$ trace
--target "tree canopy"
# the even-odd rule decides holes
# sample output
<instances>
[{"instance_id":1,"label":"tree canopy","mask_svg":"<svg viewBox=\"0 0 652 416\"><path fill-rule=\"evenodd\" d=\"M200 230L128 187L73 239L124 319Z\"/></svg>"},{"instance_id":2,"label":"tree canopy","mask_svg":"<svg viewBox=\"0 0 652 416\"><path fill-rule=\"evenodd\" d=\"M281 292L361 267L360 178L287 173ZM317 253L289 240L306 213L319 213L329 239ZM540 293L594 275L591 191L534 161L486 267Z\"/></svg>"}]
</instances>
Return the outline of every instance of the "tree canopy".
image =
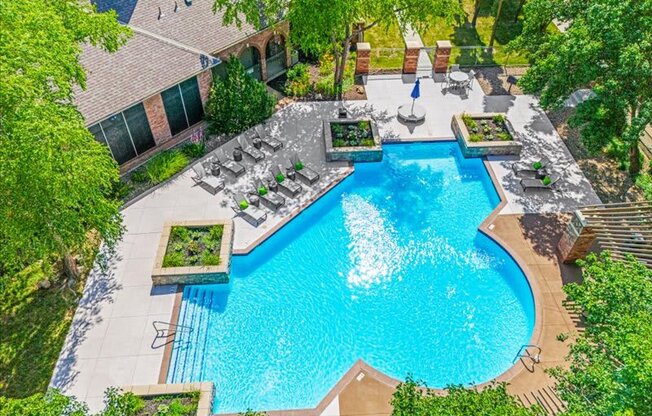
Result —
<instances>
[{"instance_id":1,"label":"tree canopy","mask_svg":"<svg viewBox=\"0 0 652 416\"><path fill-rule=\"evenodd\" d=\"M652 121L652 0L535 0L529 0L524 6L524 25L522 34L515 42L516 47L525 47L530 53L531 67L519 82L527 93L541 93L541 104L547 108L557 107L576 90L582 88L591 88L594 93L594 97L579 105L576 116L570 122L575 126L580 127L583 140L590 149L597 150L614 140L623 140L629 153L629 170L633 175L641 169L638 141L646 125ZM568 26L564 32L551 33L544 30L554 19Z\"/></svg>"},{"instance_id":2,"label":"tree canopy","mask_svg":"<svg viewBox=\"0 0 652 416\"><path fill-rule=\"evenodd\" d=\"M568 405L568 414L592 416L623 415L652 415L652 304L652 271L632 258L626 261L617 261L611 258L607 252L600 257L590 256L579 265L583 268L583 283L566 285L564 290L586 318L586 327L570 350L570 370L556 369L551 372L558 380L557 390Z\"/></svg>"},{"instance_id":3,"label":"tree canopy","mask_svg":"<svg viewBox=\"0 0 652 416\"><path fill-rule=\"evenodd\" d=\"M0 79L0 209L0 272L12 272L53 254L65 257L85 240L89 231L96 231L109 243L120 234L118 203L107 195L118 176L118 170L107 149L96 141L86 128L82 117L73 104L74 89L85 87L85 73L79 61L83 43L89 43L113 52L126 41L131 31L118 23L114 12L97 13L94 6L86 2L51 2L43 0L31 0L18 2L3 2L0 8Z\"/></svg>"},{"instance_id":4,"label":"tree canopy","mask_svg":"<svg viewBox=\"0 0 652 416\"><path fill-rule=\"evenodd\" d=\"M281 15L290 23L290 42L310 54L320 56L327 52L332 55L335 61L335 70L334 85L341 97L341 87L350 46L359 33L377 25L388 26L393 23L398 15L401 28L410 25L416 29L425 29L438 19L443 18L451 21L464 15L459 0L274 0L215 0L214 11L220 10L224 12L224 23L241 25L245 21L259 28L263 27L267 22L276 22Z\"/></svg>"},{"instance_id":5,"label":"tree canopy","mask_svg":"<svg viewBox=\"0 0 652 416\"><path fill-rule=\"evenodd\" d=\"M461 386L454 386L447 388L447 395L440 395L429 389L425 389L409 375L404 383L399 384L392 398L393 416L466 416L470 415L479 416L533 416L537 414L535 409L525 408L513 397L507 393L505 384L490 385L479 391L474 389L468 389Z\"/></svg>"}]
</instances>

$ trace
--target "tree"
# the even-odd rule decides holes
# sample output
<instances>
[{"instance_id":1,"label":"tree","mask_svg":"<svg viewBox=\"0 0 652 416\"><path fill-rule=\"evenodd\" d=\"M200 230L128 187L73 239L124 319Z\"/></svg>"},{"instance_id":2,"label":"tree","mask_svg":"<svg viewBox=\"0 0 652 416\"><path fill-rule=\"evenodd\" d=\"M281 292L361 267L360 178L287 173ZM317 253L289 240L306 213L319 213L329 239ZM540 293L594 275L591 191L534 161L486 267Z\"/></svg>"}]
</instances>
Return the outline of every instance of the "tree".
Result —
<instances>
[{"instance_id":1,"label":"tree","mask_svg":"<svg viewBox=\"0 0 652 416\"><path fill-rule=\"evenodd\" d=\"M506 392L506 384L499 384L488 386L481 390L469 389L459 386L454 386L447 388L447 394L442 396L429 389L425 389L409 375L404 383L400 383L392 397L393 416L466 416L470 415L479 416L532 416L536 415L537 408L531 409L525 408Z\"/></svg>"},{"instance_id":2,"label":"tree","mask_svg":"<svg viewBox=\"0 0 652 416\"><path fill-rule=\"evenodd\" d=\"M388 26L395 21L397 14L402 28L409 24L417 30L424 29L441 16L449 21L465 16L458 0L297 0L293 1L261 0L215 0L214 9L224 11L224 23L241 25L245 21L259 28L264 25L260 22L276 21L279 16L284 16L290 26L290 43L299 47L307 53L320 56L328 52L333 56L335 63L334 85L338 98L342 98L342 86L345 66L353 40L362 32L378 25ZM356 24L364 21L363 25Z\"/></svg>"},{"instance_id":3,"label":"tree","mask_svg":"<svg viewBox=\"0 0 652 416\"><path fill-rule=\"evenodd\" d=\"M622 261L613 260L607 252L599 257L592 255L579 265L583 268L583 283L564 286L564 291L586 319L586 327L572 347L569 354L570 366L568 370L558 368L551 371L558 382L557 390L568 405L568 414L581 416L634 415L652 415L652 312L652 271L633 258Z\"/></svg>"},{"instance_id":4,"label":"tree","mask_svg":"<svg viewBox=\"0 0 652 416\"><path fill-rule=\"evenodd\" d=\"M263 121L271 116L275 103L275 98L268 92L264 83L258 81L246 73L244 66L237 58L232 56L227 63L227 73L225 79L215 78L206 107L206 113L210 132L217 134L231 134L241 132Z\"/></svg>"},{"instance_id":5,"label":"tree","mask_svg":"<svg viewBox=\"0 0 652 416\"><path fill-rule=\"evenodd\" d=\"M504 0L498 0L496 10L494 23L492 27L492 30L489 43L489 47L493 49L494 41L495 43L496 32L501 16L502 9Z\"/></svg>"},{"instance_id":6,"label":"tree","mask_svg":"<svg viewBox=\"0 0 652 416\"><path fill-rule=\"evenodd\" d=\"M601 148L614 139L624 141L629 157L629 171L634 176L641 168L638 141L646 125L652 122L652 18L652 0L597 0L589 2L582 0L529 0L523 7L525 18L522 35L515 41L515 46L527 49L530 53L531 67L519 82L526 92L540 94L542 105L546 108L560 107L567 97L579 88L591 88L595 95L578 106L577 116L570 121L575 126L580 127L583 140L590 148ZM562 33L548 33L545 29L554 19L567 24L568 28Z\"/></svg>"},{"instance_id":7,"label":"tree","mask_svg":"<svg viewBox=\"0 0 652 416\"><path fill-rule=\"evenodd\" d=\"M471 23L474 28L475 28L477 24L477 20L479 16L481 5L482 0L475 0L474 7L474 12Z\"/></svg>"},{"instance_id":8,"label":"tree","mask_svg":"<svg viewBox=\"0 0 652 416\"><path fill-rule=\"evenodd\" d=\"M64 259L64 268L71 279L76 275L72 254L86 239L90 231L95 231L110 244L120 234L120 223L117 202L108 197L108 192L118 177L118 171L106 148L97 142L85 127L84 120L73 105L74 87L85 87L85 73L78 59L84 42L114 51L125 42L131 31L117 22L115 12L98 14L94 6L85 2L50 2L43 0L31 0L22 2L4 2L0 10L0 54L3 58L0 64L0 148L0 237L0 271L13 272L35 261L54 255Z\"/></svg>"}]
</instances>

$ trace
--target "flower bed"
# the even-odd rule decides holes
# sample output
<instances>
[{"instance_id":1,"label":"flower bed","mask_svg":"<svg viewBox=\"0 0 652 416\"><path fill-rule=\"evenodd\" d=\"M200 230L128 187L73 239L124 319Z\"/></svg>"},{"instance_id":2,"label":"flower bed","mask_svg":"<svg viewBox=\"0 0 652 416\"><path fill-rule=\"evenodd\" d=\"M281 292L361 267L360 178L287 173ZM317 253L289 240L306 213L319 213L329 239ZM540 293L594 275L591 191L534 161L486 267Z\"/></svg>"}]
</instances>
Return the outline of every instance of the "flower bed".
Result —
<instances>
[{"instance_id":1,"label":"flower bed","mask_svg":"<svg viewBox=\"0 0 652 416\"><path fill-rule=\"evenodd\" d=\"M229 277L230 256L232 251L233 229L232 220L217 220L215 221L188 221L173 223L166 223L162 234L152 278L154 284L191 284L214 283L228 283Z\"/></svg>"},{"instance_id":2,"label":"flower bed","mask_svg":"<svg viewBox=\"0 0 652 416\"><path fill-rule=\"evenodd\" d=\"M485 113L483 114L463 114L454 116L452 122L452 127L453 131L465 157L478 157L492 155L520 155L523 146L516 140L517 136L511 124L504 114L498 113Z\"/></svg>"},{"instance_id":3,"label":"flower bed","mask_svg":"<svg viewBox=\"0 0 652 416\"><path fill-rule=\"evenodd\" d=\"M370 120L335 119L323 121L323 133L326 150L326 161L344 161L363 162L378 161L382 160L382 148L380 139L377 128L374 122Z\"/></svg>"}]
</instances>

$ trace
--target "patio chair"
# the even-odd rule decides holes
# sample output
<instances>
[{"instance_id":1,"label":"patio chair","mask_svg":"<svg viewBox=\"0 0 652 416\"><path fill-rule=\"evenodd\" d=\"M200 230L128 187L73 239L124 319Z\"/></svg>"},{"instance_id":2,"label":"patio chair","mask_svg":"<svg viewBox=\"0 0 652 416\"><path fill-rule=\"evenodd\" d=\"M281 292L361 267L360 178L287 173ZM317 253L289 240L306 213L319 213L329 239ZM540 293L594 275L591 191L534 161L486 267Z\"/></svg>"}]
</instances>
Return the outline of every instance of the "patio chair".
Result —
<instances>
[{"instance_id":1,"label":"patio chair","mask_svg":"<svg viewBox=\"0 0 652 416\"><path fill-rule=\"evenodd\" d=\"M516 176L520 176L524 174L531 175L537 174L538 170L545 169L552 165L552 164L548 157L544 156L538 160L531 162L520 162L512 164L512 169ZM540 169L535 169L534 167L535 163L540 163L541 165Z\"/></svg>"},{"instance_id":2,"label":"patio chair","mask_svg":"<svg viewBox=\"0 0 652 416\"><path fill-rule=\"evenodd\" d=\"M263 204L269 208L275 211L282 207L285 203L285 198L281 195L275 192L271 191L266 183L259 179L254 179L254 187L250 193L258 196ZM261 192L262 188L266 191Z\"/></svg>"},{"instance_id":3,"label":"patio chair","mask_svg":"<svg viewBox=\"0 0 652 416\"><path fill-rule=\"evenodd\" d=\"M257 136L261 139L262 143L271 148L275 152L283 147L283 142L276 139L267 134L261 125L255 125L255 129Z\"/></svg>"},{"instance_id":4,"label":"patio chair","mask_svg":"<svg viewBox=\"0 0 652 416\"><path fill-rule=\"evenodd\" d=\"M202 163L196 163L192 168L195 174L192 178L196 185L201 187L213 195L217 194L220 190L224 189L225 184L224 180L215 176L209 175L206 171Z\"/></svg>"},{"instance_id":5,"label":"patio chair","mask_svg":"<svg viewBox=\"0 0 652 416\"><path fill-rule=\"evenodd\" d=\"M246 137L241 136L237 137L237 144L236 148L242 151L246 155L252 158L255 162L259 162L265 158L265 154L260 150L256 148L248 141Z\"/></svg>"},{"instance_id":6,"label":"patio chair","mask_svg":"<svg viewBox=\"0 0 652 416\"><path fill-rule=\"evenodd\" d=\"M460 66L459 64L455 64L451 66L450 72L453 72L460 71Z\"/></svg>"},{"instance_id":7,"label":"patio chair","mask_svg":"<svg viewBox=\"0 0 652 416\"><path fill-rule=\"evenodd\" d=\"M235 204L232 208L237 214L242 216L244 220L248 222L252 225L256 227L263 223L267 217L267 213L255 206L251 205L249 200L241 193L234 193L233 200Z\"/></svg>"},{"instance_id":8,"label":"patio chair","mask_svg":"<svg viewBox=\"0 0 652 416\"><path fill-rule=\"evenodd\" d=\"M309 185L316 183L319 179L320 175L312 169L307 166L302 162L297 154L293 153L290 157L291 168L295 171L297 176Z\"/></svg>"},{"instance_id":9,"label":"patio chair","mask_svg":"<svg viewBox=\"0 0 652 416\"><path fill-rule=\"evenodd\" d=\"M229 158L226 154L223 149L219 149L215 154L218 165L236 177L238 177L244 174L246 170L244 166L240 164Z\"/></svg>"},{"instance_id":10,"label":"patio chair","mask_svg":"<svg viewBox=\"0 0 652 416\"><path fill-rule=\"evenodd\" d=\"M520 183L524 191L531 189L554 190L557 183L560 179L560 176L553 174L549 175L550 181L549 183L545 183L543 179L531 179L527 178L521 179Z\"/></svg>"},{"instance_id":11,"label":"patio chair","mask_svg":"<svg viewBox=\"0 0 652 416\"><path fill-rule=\"evenodd\" d=\"M273 165L270 170L272 178L278 185L279 190L289 197L297 197L301 192L303 188L300 184L296 182L289 179L286 174L282 173L282 171L278 165Z\"/></svg>"}]
</instances>

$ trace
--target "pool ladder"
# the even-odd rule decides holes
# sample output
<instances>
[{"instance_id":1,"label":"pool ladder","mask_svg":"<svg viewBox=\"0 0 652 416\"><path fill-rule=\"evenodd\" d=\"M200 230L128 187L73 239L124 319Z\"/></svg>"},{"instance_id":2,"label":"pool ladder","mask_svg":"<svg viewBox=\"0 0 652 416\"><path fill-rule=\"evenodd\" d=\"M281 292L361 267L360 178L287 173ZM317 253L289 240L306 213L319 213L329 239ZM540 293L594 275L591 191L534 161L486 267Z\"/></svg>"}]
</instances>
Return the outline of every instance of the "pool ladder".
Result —
<instances>
[{"instance_id":1,"label":"pool ladder","mask_svg":"<svg viewBox=\"0 0 652 416\"><path fill-rule=\"evenodd\" d=\"M539 346L532 344L526 344L521 346L518 352L513 360L513 363L520 359L528 359L532 361L532 371L534 371L534 365L541 363L541 356L542 350ZM531 353L529 349L535 349L534 353Z\"/></svg>"},{"instance_id":2,"label":"pool ladder","mask_svg":"<svg viewBox=\"0 0 652 416\"><path fill-rule=\"evenodd\" d=\"M159 321L153 321L152 324L156 332L156 335L151 345L152 349L160 348L171 342L175 338L169 339L168 338L175 336L177 332L182 333L185 331L189 334L193 332L193 328L187 325L175 324L169 322ZM165 342L159 345L156 341L160 339L166 340Z\"/></svg>"}]
</instances>

